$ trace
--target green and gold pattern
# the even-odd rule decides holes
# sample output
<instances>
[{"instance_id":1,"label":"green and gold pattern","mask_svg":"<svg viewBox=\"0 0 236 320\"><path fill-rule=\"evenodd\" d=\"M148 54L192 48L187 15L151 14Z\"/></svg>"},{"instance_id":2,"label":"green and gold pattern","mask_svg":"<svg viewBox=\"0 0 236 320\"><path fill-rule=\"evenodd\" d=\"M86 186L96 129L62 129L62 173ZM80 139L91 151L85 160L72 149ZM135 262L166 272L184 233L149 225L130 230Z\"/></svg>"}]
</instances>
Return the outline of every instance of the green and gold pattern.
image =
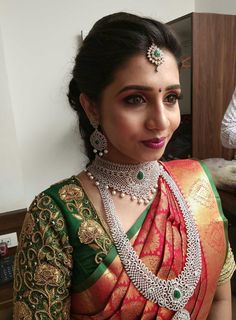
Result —
<instances>
[{"instance_id":1,"label":"green and gold pattern","mask_svg":"<svg viewBox=\"0 0 236 320\"><path fill-rule=\"evenodd\" d=\"M81 187L76 184L72 183L62 187L59 191L60 198L65 202L67 210L80 222L80 226L78 230L77 235L81 243L88 245L96 251L95 260L97 264L101 263L106 256L112 245L111 238L108 233L105 229L100 220L94 209L89 202Z\"/></svg>"},{"instance_id":2,"label":"green and gold pattern","mask_svg":"<svg viewBox=\"0 0 236 320\"><path fill-rule=\"evenodd\" d=\"M16 261L14 271L14 287L15 293L14 316L14 320L47 319L62 319L60 320L70 319L69 313L70 311L70 296L69 292L72 266L72 248L69 243L67 232L63 217L60 211L53 200L47 194L41 194L35 199L28 212L23 226L16 257Z\"/></svg>"},{"instance_id":3,"label":"green and gold pattern","mask_svg":"<svg viewBox=\"0 0 236 320\"><path fill-rule=\"evenodd\" d=\"M83 266L83 254L85 257L89 254L89 261L85 260L93 271L103 260L112 246L112 242L104 222L100 220L93 207L84 192L77 179L73 177L52 186L36 198L30 207L25 219L19 242L14 270L14 289L15 293L14 300L14 320L43 319L52 319L63 320L70 319L70 292L74 282L74 287L91 272L85 263ZM73 270L72 260L76 266ZM74 253L72 251L72 246L76 249ZM80 271L87 270L85 274ZM91 262L93 258L94 264Z\"/></svg>"}]
</instances>

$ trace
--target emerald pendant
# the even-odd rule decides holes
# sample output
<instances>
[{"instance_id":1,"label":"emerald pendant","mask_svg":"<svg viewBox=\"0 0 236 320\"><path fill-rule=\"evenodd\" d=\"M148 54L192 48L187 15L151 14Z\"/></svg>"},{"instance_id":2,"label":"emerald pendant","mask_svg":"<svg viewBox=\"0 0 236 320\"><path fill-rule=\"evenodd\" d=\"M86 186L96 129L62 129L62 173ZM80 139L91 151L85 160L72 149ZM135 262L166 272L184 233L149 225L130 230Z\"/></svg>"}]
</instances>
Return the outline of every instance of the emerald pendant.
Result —
<instances>
[{"instance_id":1,"label":"emerald pendant","mask_svg":"<svg viewBox=\"0 0 236 320\"><path fill-rule=\"evenodd\" d=\"M158 49L154 51L154 56L156 57L160 57L161 53L159 49Z\"/></svg>"},{"instance_id":2,"label":"emerald pendant","mask_svg":"<svg viewBox=\"0 0 236 320\"><path fill-rule=\"evenodd\" d=\"M144 173L141 171L139 171L137 175L137 179L139 180L143 180L144 176Z\"/></svg>"},{"instance_id":3,"label":"emerald pendant","mask_svg":"<svg viewBox=\"0 0 236 320\"><path fill-rule=\"evenodd\" d=\"M174 299L178 300L179 299L181 298L182 294L180 290L179 289L175 289L173 293Z\"/></svg>"}]
</instances>

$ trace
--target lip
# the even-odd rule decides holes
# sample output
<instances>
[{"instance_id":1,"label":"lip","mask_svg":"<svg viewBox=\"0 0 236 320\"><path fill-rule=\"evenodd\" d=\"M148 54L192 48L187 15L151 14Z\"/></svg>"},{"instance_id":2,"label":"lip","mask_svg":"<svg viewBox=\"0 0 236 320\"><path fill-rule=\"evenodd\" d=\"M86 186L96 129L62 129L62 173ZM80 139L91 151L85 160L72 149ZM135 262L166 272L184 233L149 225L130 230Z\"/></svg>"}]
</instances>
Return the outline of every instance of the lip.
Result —
<instances>
[{"instance_id":1,"label":"lip","mask_svg":"<svg viewBox=\"0 0 236 320\"><path fill-rule=\"evenodd\" d=\"M160 137L162 138L155 138L147 140L142 141L143 144L147 147L153 149L161 149L165 144L166 138L164 137Z\"/></svg>"}]
</instances>

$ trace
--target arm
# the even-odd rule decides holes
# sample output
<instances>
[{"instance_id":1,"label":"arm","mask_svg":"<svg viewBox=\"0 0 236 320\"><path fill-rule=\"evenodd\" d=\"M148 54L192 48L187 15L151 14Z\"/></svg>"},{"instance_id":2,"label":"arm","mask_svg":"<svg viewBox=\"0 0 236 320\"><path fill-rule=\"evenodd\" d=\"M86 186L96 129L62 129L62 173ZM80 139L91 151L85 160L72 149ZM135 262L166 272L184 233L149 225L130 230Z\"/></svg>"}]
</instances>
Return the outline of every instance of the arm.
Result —
<instances>
[{"instance_id":1,"label":"arm","mask_svg":"<svg viewBox=\"0 0 236 320\"><path fill-rule=\"evenodd\" d=\"M236 148L236 87L232 97L232 98L226 111L223 118L221 126L221 139L223 146L227 147L228 148Z\"/></svg>"},{"instance_id":2,"label":"arm","mask_svg":"<svg viewBox=\"0 0 236 320\"><path fill-rule=\"evenodd\" d=\"M227 281L227 282L223 284L218 286L214 297L210 313L207 319L208 320L223 320L221 319L228 320L232 320L232 309L231 298L232 300L231 293L231 288L230 281Z\"/></svg>"},{"instance_id":3,"label":"arm","mask_svg":"<svg viewBox=\"0 0 236 320\"><path fill-rule=\"evenodd\" d=\"M218 281L218 285L216 291L209 316L207 320L230 320L232 319L231 288L230 280L235 270L235 265L234 256L229 243L228 245L228 249L226 258Z\"/></svg>"},{"instance_id":4,"label":"arm","mask_svg":"<svg viewBox=\"0 0 236 320\"><path fill-rule=\"evenodd\" d=\"M13 319L41 319L50 320L54 319L61 320L70 320L70 297L69 293L72 261L71 254L72 249L69 242L64 219L61 212L53 200L45 194L41 194L32 204L26 216L22 230L15 261L14 278L14 304Z\"/></svg>"}]
</instances>

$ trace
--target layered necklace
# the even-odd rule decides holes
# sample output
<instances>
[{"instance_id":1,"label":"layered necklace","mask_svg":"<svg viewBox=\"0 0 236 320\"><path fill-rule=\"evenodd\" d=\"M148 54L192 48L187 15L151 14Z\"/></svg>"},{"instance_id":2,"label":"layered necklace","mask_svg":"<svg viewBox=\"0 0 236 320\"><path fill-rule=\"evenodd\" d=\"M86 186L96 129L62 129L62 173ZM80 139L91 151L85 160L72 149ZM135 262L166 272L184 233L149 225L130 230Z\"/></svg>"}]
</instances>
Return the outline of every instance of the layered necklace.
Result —
<instances>
[{"instance_id":1,"label":"layered necklace","mask_svg":"<svg viewBox=\"0 0 236 320\"><path fill-rule=\"evenodd\" d=\"M184 308L191 296L192 296L200 278L202 267L201 250L199 234L191 211L177 185L162 165L155 161L138 164L123 165L110 162L103 159L97 156L93 162L88 167L86 171L90 179L95 182L100 192L103 203L107 221L114 243L123 266L129 277L136 288L146 299L158 304L159 306L167 308L176 312L172 319L177 320L186 320L190 319L189 312ZM134 201L138 200L138 203L149 203L156 192L158 187L157 183L159 176L165 181L174 195L184 219L186 229L187 243L187 247L186 260L184 268L176 278L166 280L159 278L151 272L137 255L130 242L125 232L117 215L112 196L118 192L122 198L127 195Z\"/></svg>"}]
</instances>

